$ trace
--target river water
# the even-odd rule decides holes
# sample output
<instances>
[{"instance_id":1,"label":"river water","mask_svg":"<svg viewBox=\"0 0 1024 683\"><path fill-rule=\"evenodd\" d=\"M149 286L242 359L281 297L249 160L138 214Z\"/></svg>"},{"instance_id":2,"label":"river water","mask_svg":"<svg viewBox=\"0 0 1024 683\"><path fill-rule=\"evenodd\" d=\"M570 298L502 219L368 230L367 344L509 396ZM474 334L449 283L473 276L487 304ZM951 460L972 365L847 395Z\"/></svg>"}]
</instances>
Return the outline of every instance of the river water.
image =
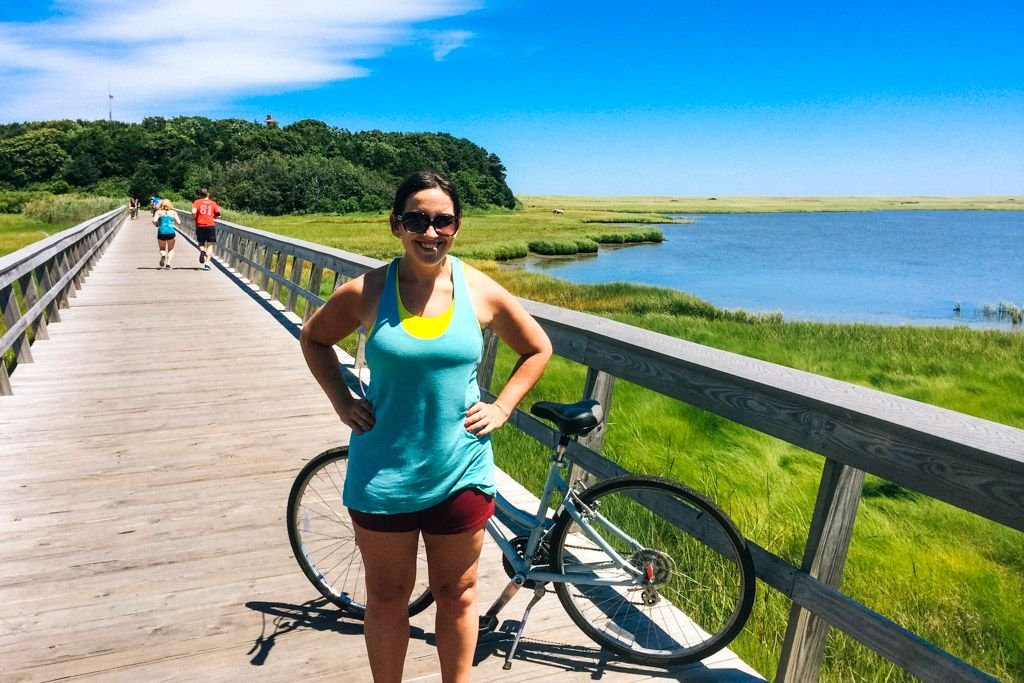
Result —
<instances>
[{"instance_id":1,"label":"river water","mask_svg":"<svg viewBox=\"0 0 1024 683\"><path fill-rule=\"evenodd\" d=\"M597 256L569 258L528 257L524 268L581 284L621 281L662 286L690 293L723 308L739 308L751 312L782 312L785 320L934 325L961 324L1010 328L1010 322L985 317L985 309L1006 302L1024 308L1024 211L913 211L687 215L694 223L661 225L665 243L609 249L603 246Z\"/></svg>"}]
</instances>

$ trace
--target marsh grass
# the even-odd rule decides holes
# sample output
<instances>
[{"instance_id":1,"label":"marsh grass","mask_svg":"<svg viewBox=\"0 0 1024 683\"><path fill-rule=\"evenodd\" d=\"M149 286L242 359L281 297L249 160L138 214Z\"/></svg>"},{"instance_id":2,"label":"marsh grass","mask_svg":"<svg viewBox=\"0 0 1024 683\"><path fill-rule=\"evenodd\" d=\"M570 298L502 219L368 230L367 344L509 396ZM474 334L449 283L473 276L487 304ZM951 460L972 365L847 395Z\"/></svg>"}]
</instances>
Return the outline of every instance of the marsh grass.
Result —
<instances>
[{"instance_id":1,"label":"marsh grass","mask_svg":"<svg viewBox=\"0 0 1024 683\"><path fill-rule=\"evenodd\" d=\"M16 251L33 243L73 226L76 222L47 223L40 220L27 218L21 214L8 214L0 213L0 256Z\"/></svg>"},{"instance_id":2,"label":"marsh grass","mask_svg":"<svg viewBox=\"0 0 1024 683\"><path fill-rule=\"evenodd\" d=\"M109 211L125 202L117 199L105 197L84 195L72 195L54 195L27 202L22 209L22 215L27 219L49 224L76 224Z\"/></svg>"}]
</instances>

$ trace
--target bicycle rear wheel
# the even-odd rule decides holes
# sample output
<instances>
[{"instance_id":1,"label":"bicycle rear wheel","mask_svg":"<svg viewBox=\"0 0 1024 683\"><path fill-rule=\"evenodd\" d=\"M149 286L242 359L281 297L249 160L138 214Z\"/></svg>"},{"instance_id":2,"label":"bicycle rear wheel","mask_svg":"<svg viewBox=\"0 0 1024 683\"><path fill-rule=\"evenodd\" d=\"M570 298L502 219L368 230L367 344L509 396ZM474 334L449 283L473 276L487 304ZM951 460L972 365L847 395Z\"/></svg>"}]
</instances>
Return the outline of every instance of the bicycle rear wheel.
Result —
<instances>
[{"instance_id":1,"label":"bicycle rear wheel","mask_svg":"<svg viewBox=\"0 0 1024 683\"><path fill-rule=\"evenodd\" d=\"M634 661L662 666L699 661L726 646L741 630L752 608L756 583L752 560L743 538L723 512L698 493L674 481L663 478L631 475L608 480L580 494L585 523L640 573L630 586L587 585L584 581L554 584L557 595L572 620L596 643ZM622 579L627 575L564 510L551 533L552 569L569 574L584 573L606 579Z\"/></svg>"},{"instance_id":2,"label":"bicycle rear wheel","mask_svg":"<svg viewBox=\"0 0 1024 683\"><path fill-rule=\"evenodd\" d=\"M288 534L294 556L306 576L326 599L358 618L364 617L366 596L362 558L357 546L351 519L342 502L342 492L347 471L348 450L347 446L328 450L318 455L305 465L293 482L288 502L287 515ZM426 556L421 537L417 558L417 583L414 588L409 606L409 615L419 614L433 602L426 579Z\"/></svg>"}]
</instances>

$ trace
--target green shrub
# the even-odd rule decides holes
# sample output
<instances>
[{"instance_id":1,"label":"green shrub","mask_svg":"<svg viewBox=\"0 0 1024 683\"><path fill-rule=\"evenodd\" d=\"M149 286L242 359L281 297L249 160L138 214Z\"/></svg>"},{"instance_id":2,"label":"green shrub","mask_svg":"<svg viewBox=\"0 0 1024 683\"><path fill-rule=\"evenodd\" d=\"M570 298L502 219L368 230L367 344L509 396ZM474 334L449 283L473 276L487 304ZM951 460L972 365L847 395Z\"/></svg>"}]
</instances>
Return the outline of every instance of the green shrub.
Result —
<instances>
[{"instance_id":1,"label":"green shrub","mask_svg":"<svg viewBox=\"0 0 1024 683\"><path fill-rule=\"evenodd\" d=\"M664 235L660 229L646 229L642 230L636 230L627 234L626 239L626 243L653 242L661 243L664 239Z\"/></svg>"},{"instance_id":2,"label":"green shrub","mask_svg":"<svg viewBox=\"0 0 1024 683\"><path fill-rule=\"evenodd\" d=\"M591 236L591 239L601 244L627 244L649 242L660 242L664 241L664 236L661 230L656 228L651 229L633 230L623 233L617 233L597 235Z\"/></svg>"},{"instance_id":3,"label":"green shrub","mask_svg":"<svg viewBox=\"0 0 1024 683\"><path fill-rule=\"evenodd\" d=\"M575 241L578 253L597 253L599 249L598 243L591 239L587 238L576 239Z\"/></svg>"},{"instance_id":4,"label":"green shrub","mask_svg":"<svg viewBox=\"0 0 1024 683\"><path fill-rule=\"evenodd\" d=\"M494 260L509 260L519 258L525 258L529 252L528 245L521 243L510 243L498 246L494 250Z\"/></svg>"},{"instance_id":5,"label":"green shrub","mask_svg":"<svg viewBox=\"0 0 1024 683\"><path fill-rule=\"evenodd\" d=\"M528 245L529 251L543 255L573 255L577 253L579 249L575 240L555 240L549 239L532 241Z\"/></svg>"},{"instance_id":6,"label":"green shrub","mask_svg":"<svg viewBox=\"0 0 1024 683\"><path fill-rule=\"evenodd\" d=\"M458 247L457 254L460 258L500 261L512 260L528 256L529 250L526 243L518 242L510 242L491 245L475 245L470 247L464 246Z\"/></svg>"},{"instance_id":7,"label":"green shrub","mask_svg":"<svg viewBox=\"0 0 1024 683\"><path fill-rule=\"evenodd\" d=\"M49 192L41 191L0 191L0 214L20 214L27 203L50 196Z\"/></svg>"}]
</instances>

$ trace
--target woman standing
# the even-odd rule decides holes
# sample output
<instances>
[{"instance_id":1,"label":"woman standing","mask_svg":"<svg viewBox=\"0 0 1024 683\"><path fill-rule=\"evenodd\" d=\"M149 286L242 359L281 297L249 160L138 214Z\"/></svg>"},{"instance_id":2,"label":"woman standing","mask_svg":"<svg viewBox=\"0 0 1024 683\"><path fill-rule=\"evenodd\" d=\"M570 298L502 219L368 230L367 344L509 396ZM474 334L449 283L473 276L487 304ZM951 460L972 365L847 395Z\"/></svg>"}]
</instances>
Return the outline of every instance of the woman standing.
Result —
<instances>
[{"instance_id":1,"label":"woman standing","mask_svg":"<svg viewBox=\"0 0 1024 683\"><path fill-rule=\"evenodd\" d=\"M476 581L485 523L493 513L495 488L490 433L501 426L540 376L551 355L551 344L539 325L504 287L449 254L461 226L461 203L451 183L437 173L423 172L410 176L398 188L389 221L392 234L402 242L404 254L387 265L343 284L302 329L301 346L308 365L343 423L352 429L344 499L352 518L365 569L368 596L364 632L371 670L377 683L400 682L409 638L408 602L415 580L418 537L422 534L427 553L429 583L437 605L435 630L442 678L447 683L469 681L478 628ZM520 356L507 383L493 403L482 403L475 373L482 354L482 328L489 327ZM368 331L365 354L372 376L365 399L354 398L343 380L332 345L361 328Z\"/></svg>"},{"instance_id":2,"label":"woman standing","mask_svg":"<svg viewBox=\"0 0 1024 683\"><path fill-rule=\"evenodd\" d=\"M153 216L153 224L157 226L157 237L160 256L159 269L171 269L171 262L173 258L176 234L175 226L180 225L180 219L174 210L171 200L163 199Z\"/></svg>"}]
</instances>

